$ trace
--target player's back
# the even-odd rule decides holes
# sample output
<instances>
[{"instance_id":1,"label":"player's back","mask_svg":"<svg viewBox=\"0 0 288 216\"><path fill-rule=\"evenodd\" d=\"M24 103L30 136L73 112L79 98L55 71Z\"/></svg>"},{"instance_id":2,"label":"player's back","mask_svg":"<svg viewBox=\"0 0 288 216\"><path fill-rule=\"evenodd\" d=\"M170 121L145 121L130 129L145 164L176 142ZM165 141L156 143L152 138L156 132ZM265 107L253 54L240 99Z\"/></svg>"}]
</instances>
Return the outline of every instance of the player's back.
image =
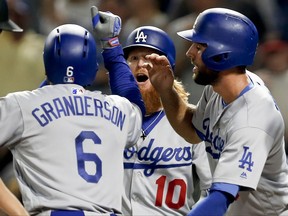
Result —
<instances>
[{"instance_id":1,"label":"player's back","mask_svg":"<svg viewBox=\"0 0 288 216\"><path fill-rule=\"evenodd\" d=\"M6 136L1 138L0 143L10 147L13 152L17 174L25 206L30 212L38 208L46 209L59 209L76 208L96 212L110 212L114 207L117 213L121 207L122 178L123 172L122 157L124 148L126 143L131 144L135 143L140 134L141 122L141 112L127 100L118 96L109 96L96 92L87 91L77 85L52 85L30 92L23 92L12 94L0 101L1 112L8 116L0 118L3 122L0 127L2 129L7 120L15 119L5 129ZM10 109L11 115L7 114Z\"/></svg>"}]
</instances>

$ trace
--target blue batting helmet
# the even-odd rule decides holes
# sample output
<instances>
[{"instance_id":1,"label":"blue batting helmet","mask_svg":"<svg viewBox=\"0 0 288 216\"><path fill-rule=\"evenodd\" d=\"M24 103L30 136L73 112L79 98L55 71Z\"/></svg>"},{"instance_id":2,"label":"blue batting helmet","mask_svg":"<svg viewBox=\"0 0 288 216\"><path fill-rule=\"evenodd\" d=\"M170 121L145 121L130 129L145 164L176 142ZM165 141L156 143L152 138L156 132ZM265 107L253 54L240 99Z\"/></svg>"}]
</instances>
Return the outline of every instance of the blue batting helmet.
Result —
<instances>
[{"instance_id":1,"label":"blue batting helmet","mask_svg":"<svg viewBox=\"0 0 288 216\"><path fill-rule=\"evenodd\" d=\"M123 47L125 57L126 59L131 48L140 46L142 47L146 47L154 49L161 52L163 55L167 56L168 59L172 68L174 69L175 65L176 52L174 44L172 40L167 33L160 29L156 27L150 26L143 26L137 28L130 33L126 42L125 47Z\"/></svg>"},{"instance_id":2,"label":"blue batting helmet","mask_svg":"<svg viewBox=\"0 0 288 216\"><path fill-rule=\"evenodd\" d=\"M241 13L229 9L221 8L211 8L213 9L208 9L199 14L194 24L193 29L178 32L178 35L190 41L198 43L203 43L208 46L202 55L202 59L206 66L211 69L217 71L222 71L234 67L252 65L258 43L258 33L256 28L252 21Z\"/></svg>"},{"instance_id":3,"label":"blue batting helmet","mask_svg":"<svg viewBox=\"0 0 288 216\"><path fill-rule=\"evenodd\" d=\"M72 24L66 24L58 27L51 31L47 38L45 43L43 56L44 60L44 64L48 80L55 84L70 84L68 83L78 84L84 86L91 85L95 78L98 70L96 44L92 34L84 28L78 25Z\"/></svg>"}]
</instances>

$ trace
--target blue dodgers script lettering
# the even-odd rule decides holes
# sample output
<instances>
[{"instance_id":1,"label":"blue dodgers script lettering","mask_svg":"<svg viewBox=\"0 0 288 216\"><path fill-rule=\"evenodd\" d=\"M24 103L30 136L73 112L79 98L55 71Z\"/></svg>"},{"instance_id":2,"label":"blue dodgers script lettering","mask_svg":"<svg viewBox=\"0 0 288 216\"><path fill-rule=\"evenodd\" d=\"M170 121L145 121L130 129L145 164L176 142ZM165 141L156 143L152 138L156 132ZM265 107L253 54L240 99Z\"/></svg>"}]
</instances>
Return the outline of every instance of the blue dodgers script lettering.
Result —
<instances>
[{"instance_id":1,"label":"blue dodgers script lettering","mask_svg":"<svg viewBox=\"0 0 288 216\"><path fill-rule=\"evenodd\" d=\"M64 97L54 98L52 101L46 102L37 107L32 110L32 114L38 123L43 127L44 127L55 120L68 116L95 116L103 118L120 128L122 130L125 121L126 115L119 108L115 106L111 106L107 101L103 102L97 99L86 96L83 97L79 96L70 96Z\"/></svg>"},{"instance_id":2,"label":"blue dodgers script lettering","mask_svg":"<svg viewBox=\"0 0 288 216\"><path fill-rule=\"evenodd\" d=\"M156 169L163 169L172 168L184 166L188 166L192 165L192 158L191 147L175 148L153 147L154 139L151 139L148 145L140 148L137 153L136 147L132 147L128 149L125 149L124 154L124 158L128 160L137 155L138 160L147 162L145 164L143 163L139 164L135 163L124 163L124 169L144 169L144 176L151 176ZM172 160L176 161L173 165L171 162Z\"/></svg>"},{"instance_id":3,"label":"blue dodgers script lettering","mask_svg":"<svg viewBox=\"0 0 288 216\"><path fill-rule=\"evenodd\" d=\"M206 149L207 153L208 153L215 159L219 159L224 147L225 142L224 139L219 136L220 130L220 129L217 130L217 134L214 134L213 131L210 130L210 120L209 118L205 118L203 122L203 128L205 132L205 140L206 142L211 144L211 146L207 146Z\"/></svg>"}]
</instances>

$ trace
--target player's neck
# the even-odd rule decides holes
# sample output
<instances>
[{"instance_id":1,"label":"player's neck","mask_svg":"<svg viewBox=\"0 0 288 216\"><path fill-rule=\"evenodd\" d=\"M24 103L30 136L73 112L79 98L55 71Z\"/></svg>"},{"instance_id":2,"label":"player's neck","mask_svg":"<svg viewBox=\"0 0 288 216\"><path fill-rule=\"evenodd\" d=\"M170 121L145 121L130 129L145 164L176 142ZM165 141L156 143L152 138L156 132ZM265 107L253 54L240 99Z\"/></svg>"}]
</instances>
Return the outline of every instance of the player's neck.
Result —
<instances>
[{"instance_id":1,"label":"player's neck","mask_svg":"<svg viewBox=\"0 0 288 216\"><path fill-rule=\"evenodd\" d=\"M148 116L154 115L154 114L159 112L163 110L163 107L159 107L161 108L156 109L152 112L146 112L146 116L145 114L146 118Z\"/></svg>"},{"instance_id":2,"label":"player's neck","mask_svg":"<svg viewBox=\"0 0 288 216\"><path fill-rule=\"evenodd\" d=\"M248 76L246 75L248 74L230 73L229 72L225 74L220 74L222 75L218 82L214 85L213 86L213 90L219 94L223 99L226 104L228 104L232 102L237 99L245 87L249 85L250 81Z\"/></svg>"}]
</instances>

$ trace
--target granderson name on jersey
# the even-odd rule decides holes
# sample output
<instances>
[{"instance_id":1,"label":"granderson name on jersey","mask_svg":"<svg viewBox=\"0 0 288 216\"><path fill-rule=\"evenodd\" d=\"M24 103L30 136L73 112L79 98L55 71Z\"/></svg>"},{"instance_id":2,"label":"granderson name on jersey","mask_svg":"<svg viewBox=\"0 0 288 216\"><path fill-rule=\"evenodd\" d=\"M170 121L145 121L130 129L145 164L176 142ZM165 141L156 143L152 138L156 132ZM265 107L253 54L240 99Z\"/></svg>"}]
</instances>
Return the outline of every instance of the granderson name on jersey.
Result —
<instances>
[{"instance_id":1,"label":"granderson name on jersey","mask_svg":"<svg viewBox=\"0 0 288 216\"><path fill-rule=\"evenodd\" d=\"M39 124L44 127L54 120L67 116L99 116L105 119L118 127L122 130L125 120L126 116L119 108L115 106L111 106L107 101L102 102L101 100L86 96L83 97L79 96L69 96L67 97L58 97L49 102L44 103L32 110L32 114Z\"/></svg>"}]
</instances>

